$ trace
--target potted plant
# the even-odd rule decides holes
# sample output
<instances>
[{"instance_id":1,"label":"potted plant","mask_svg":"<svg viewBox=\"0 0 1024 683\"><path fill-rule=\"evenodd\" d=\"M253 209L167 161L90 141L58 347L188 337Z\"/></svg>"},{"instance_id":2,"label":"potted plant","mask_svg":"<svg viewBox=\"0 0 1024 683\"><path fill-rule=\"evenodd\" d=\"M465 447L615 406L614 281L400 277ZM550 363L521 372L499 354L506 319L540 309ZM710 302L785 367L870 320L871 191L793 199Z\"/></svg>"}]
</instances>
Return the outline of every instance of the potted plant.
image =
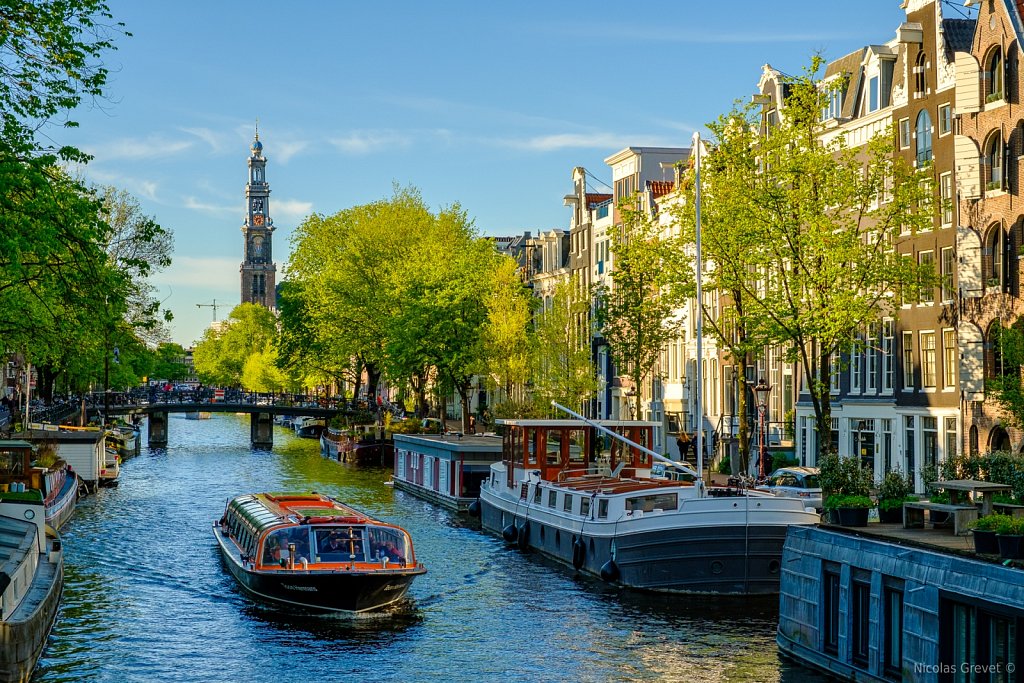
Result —
<instances>
[{"instance_id":1,"label":"potted plant","mask_svg":"<svg viewBox=\"0 0 1024 683\"><path fill-rule=\"evenodd\" d=\"M985 554L996 554L1000 552L997 537L997 531L1006 515L995 514L984 516L979 518L970 525L974 536L975 552Z\"/></svg>"},{"instance_id":2,"label":"potted plant","mask_svg":"<svg viewBox=\"0 0 1024 683\"><path fill-rule=\"evenodd\" d=\"M865 523L859 525L866 525L868 510L872 505L869 495L873 480L872 473L861 465L860 460L854 457L841 458L833 453L821 459L819 463L819 479L825 501L824 506L829 519L834 523L846 525L840 519L855 518L859 520L863 517ZM851 513L842 513L843 509L856 510Z\"/></svg>"},{"instance_id":3,"label":"potted plant","mask_svg":"<svg viewBox=\"0 0 1024 683\"><path fill-rule=\"evenodd\" d=\"M1000 556L1004 559L1024 559L1024 518L1002 515L996 526L996 537Z\"/></svg>"},{"instance_id":4,"label":"potted plant","mask_svg":"<svg viewBox=\"0 0 1024 683\"><path fill-rule=\"evenodd\" d=\"M898 468L885 474L879 487L878 502L880 521L884 523L898 523L902 521L902 513L903 503L915 499L912 495L912 483L909 476L903 474Z\"/></svg>"},{"instance_id":5,"label":"potted plant","mask_svg":"<svg viewBox=\"0 0 1024 683\"><path fill-rule=\"evenodd\" d=\"M869 509L874 506L871 498L865 495L845 495L833 494L824 501L824 508L833 513L833 520L842 526L859 527L867 526Z\"/></svg>"}]
</instances>

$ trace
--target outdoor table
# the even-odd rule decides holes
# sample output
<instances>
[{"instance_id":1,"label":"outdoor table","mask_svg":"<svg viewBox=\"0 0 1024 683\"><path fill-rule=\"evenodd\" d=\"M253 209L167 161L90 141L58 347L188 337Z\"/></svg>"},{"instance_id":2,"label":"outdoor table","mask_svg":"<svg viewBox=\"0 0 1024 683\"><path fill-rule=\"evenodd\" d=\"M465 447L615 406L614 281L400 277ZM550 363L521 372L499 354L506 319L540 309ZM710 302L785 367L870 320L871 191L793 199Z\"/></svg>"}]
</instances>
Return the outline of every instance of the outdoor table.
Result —
<instances>
[{"instance_id":1,"label":"outdoor table","mask_svg":"<svg viewBox=\"0 0 1024 683\"><path fill-rule=\"evenodd\" d=\"M948 481L935 481L932 487L949 491L951 504L959 504L960 492L967 492L973 494L982 493L982 508L981 512L983 516L992 514L993 508L993 498L995 493L1012 491L1012 487L1007 484L974 480L948 480Z\"/></svg>"}]
</instances>

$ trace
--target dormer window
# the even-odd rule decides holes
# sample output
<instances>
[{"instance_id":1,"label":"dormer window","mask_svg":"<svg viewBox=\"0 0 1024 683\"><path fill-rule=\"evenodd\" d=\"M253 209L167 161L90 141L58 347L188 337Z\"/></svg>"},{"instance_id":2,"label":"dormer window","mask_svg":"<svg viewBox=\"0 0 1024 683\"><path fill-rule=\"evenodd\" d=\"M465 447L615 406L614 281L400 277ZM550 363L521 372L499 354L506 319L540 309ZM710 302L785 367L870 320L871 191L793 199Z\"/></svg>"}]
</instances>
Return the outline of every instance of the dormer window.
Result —
<instances>
[{"instance_id":1,"label":"dormer window","mask_svg":"<svg viewBox=\"0 0 1024 683\"><path fill-rule=\"evenodd\" d=\"M996 102L1004 99L1004 85L1003 62L1000 48L996 47L992 52L986 63L986 68L985 77L987 81L986 94L986 103Z\"/></svg>"},{"instance_id":2,"label":"dormer window","mask_svg":"<svg viewBox=\"0 0 1024 683\"><path fill-rule=\"evenodd\" d=\"M840 118L842 111L842 92L839 86L837 85L828 90L826 95L827 99L825 105L822 110L822 121Z\"/></svg>"}]
</instances>

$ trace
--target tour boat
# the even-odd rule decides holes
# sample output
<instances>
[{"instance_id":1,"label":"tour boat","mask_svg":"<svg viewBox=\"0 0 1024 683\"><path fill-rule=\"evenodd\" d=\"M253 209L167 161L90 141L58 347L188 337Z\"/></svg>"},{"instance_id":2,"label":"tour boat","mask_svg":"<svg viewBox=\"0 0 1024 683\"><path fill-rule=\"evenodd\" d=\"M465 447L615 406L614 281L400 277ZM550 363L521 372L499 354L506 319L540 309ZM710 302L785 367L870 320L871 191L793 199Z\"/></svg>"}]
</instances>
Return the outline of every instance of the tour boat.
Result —
<instances>
[{"instance_id":1,"label":"tour boat","mask_svg":"<svg viewBox=\"0 0 1024 683\"><path fill-rule=\"evenodd\" d=\"M41 498L25 495L37 491L21 492L23 499L17 499L18 493L6 494L0 504L0 611L0 683L28 681L45 646L57 614L63 588L63 555L60 538L55 530L46 524L44 506Z\"/></svg>"},{"instance_id":2,"label":"tour boat","mask_svg":"<svg viewBox=\"0 0 1024 683\"><path fill-rule=\"evenodd\" d=\"M552 420L503 420L503 460L491 465L489 478L481 487L479 503L482 526L524 550L529 548L591 575L631 588L662 592L725 594L778 594L783 543L789 526L815 524L820 518L797 500L740 488L707 487L687 464L671 461L649 449L655 423L628 421L589 421L573 413L578 419Z\"/></svg>"},{"instance_id":3,"label":"tour boat","mask_svg":"<svg viewBox=\"0 0 1024 683\"><path fill-rule=\"evenodd\" d=\"M425 573L427 569L416 560L410 535L403 529L374 519L326 495L311 493L262 493L242 495L229 500L221 519L214 523L214 533L227 568L245 590L258 597L275 603L317 612L363 612L381 609L398 601L405 595L415 577Z\"/></svg>"},{"instance_id":4,"label":"tour boat","mask_svg":"<svg viewBox=\"0 0 1024 683\"><path fill-rule=\"evenodd\" d=\"M37 459L37 449L30 442L22 440L0 440L0 496L0 501L5 498L23 500L27 498L42 501L45 512L45 523L57 530L74 514L78 496L79 482L78 476L68 463L54 456L44 467L41 459Z\"/></svg>"}]
</instances>

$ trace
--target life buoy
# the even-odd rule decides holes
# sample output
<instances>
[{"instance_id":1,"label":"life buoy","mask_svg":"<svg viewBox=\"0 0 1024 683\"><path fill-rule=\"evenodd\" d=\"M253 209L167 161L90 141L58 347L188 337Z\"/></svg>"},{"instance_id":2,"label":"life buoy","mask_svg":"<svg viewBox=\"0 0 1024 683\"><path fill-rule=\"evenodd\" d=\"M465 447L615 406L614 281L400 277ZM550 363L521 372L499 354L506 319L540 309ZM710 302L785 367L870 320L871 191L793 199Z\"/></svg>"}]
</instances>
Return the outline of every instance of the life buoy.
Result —
<instances>
[{"instance_id":1,"label":"life buoy","mask_svg":"<svg viewBox=\"0 0 1024 683\"><path fill-rule=\"evenodd\" d=\"M611 559L601 567L600 573L602 580L609 582L616 582L620 577L620 571L617 565L613 559Z\"/></svg>"},{"instance_id":2,"label":"life buoy","mask_svg":"<svg viewBox=\"0 0 1024 683\"><path fill-rule=\"evenodd\" d=\"M502 529L502 536L504 540L508 543L515 543L517 539L517 528L514 523L511 523Z\"/></svg>"},{"instance_id":3,"label":"life buoy","mask_svg":"<svg viewBox=\"0 0 1024 683\"><path fill-rule=\"evenodd\" d=\"M529 521L525 521L517 530L517 538L516 538L518 547L522 550L526 550L530 546L529 529Z\"/></svg>"},{"instance_id":4,"label":"life buoy","mask_svg":"<svg viewBox=\"0 0 1024 683\"><path fill-rule=\"evenodd\" d=\"M576 570L580 570L583 566L585 561L586 547L582 537L577 537L573 540L572 547L572 565Z\"/></svg>"}]
</instances>

